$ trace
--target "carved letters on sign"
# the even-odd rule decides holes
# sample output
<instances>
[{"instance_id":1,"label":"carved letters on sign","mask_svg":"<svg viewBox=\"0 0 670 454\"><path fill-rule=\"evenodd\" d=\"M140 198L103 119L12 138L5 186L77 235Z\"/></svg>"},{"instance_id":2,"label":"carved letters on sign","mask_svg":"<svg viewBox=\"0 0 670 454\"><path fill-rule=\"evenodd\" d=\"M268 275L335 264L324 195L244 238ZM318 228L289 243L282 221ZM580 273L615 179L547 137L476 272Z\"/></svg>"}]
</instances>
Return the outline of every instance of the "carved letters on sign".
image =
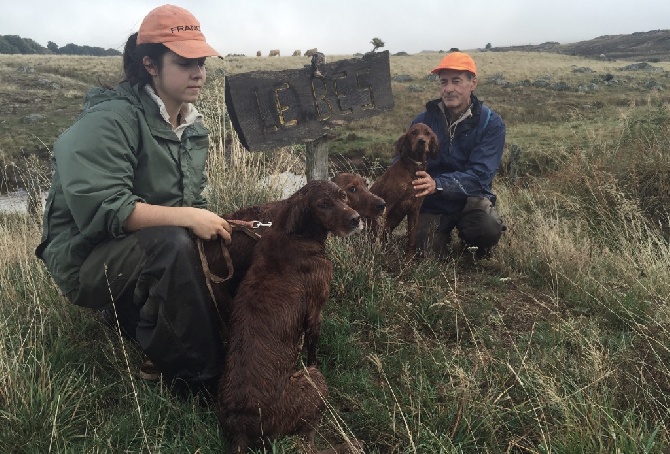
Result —
<instances>
[{"instance_id":1,"label":"carved letters on sign","mask_svg":"<svg viewBox=\"0 0 670 454\"><path fill-rule=\"evenodd\" d=\"M243 145L251 151L269 149L318 138L333 127L354 120L376 115L393 108L393 100L390 82L389 56L387 52L367 54L363 57L323 64L319 68L319 76L315 75L310 65L302 69L271 72L255 72L235 75L226 77L226 104L235 128Z\"/></svg>"}]
</instances>

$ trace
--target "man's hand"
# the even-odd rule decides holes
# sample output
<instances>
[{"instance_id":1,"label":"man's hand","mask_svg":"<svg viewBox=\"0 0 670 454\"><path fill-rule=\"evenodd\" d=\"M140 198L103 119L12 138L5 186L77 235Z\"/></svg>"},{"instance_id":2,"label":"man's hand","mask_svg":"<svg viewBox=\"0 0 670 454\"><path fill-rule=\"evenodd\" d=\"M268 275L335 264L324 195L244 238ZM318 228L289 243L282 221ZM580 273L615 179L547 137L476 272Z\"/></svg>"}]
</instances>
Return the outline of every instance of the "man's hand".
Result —
<instances>
[{"instance_id":1,"label":"man's hand","mask_svg":"<svg viewBox=\"0 0 670 454\"><path fill-rule=\"evenodd\" d=\"M436 182L427 172L423 171L417 171L415 175L417 178L413 180L412 185L416 192L415 197L423 197L434 193L437 191L436 186Z\"/></svg>"}]
</instances>

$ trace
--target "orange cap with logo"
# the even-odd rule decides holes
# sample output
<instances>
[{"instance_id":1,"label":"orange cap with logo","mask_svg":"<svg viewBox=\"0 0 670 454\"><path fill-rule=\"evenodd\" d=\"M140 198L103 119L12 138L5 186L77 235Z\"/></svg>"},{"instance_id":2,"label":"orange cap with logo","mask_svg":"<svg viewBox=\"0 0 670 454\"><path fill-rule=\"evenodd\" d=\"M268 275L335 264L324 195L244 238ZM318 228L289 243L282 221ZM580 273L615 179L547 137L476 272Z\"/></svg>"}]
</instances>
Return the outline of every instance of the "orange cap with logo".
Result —
<instances>
[{"instance_id":1,"label":"orange cap with logo","mask_svg":"<svg viewBox=\"0 0 670 454\"><path fill-rule=\"evenodd\" d=\"M156 8L149 12L140 26L137 37L137 44L158 43L165 45L168 49L185 58L198 58L221 55L206 42L204 35L201 31L199 21L189 12L183 8L168 4Z\"/></svg>"},{"instance_id":2,"label":"orange cap with logo","mask_svg":"<svg viewBox=\"0 0 670 454\"><path fill-rule=\"evenodd\" d=\"M450 70L467 71L471 72L476 76L477 74L475 62L469 55L461 52L453 52L448 54L443 58L438 66L430 72L437 75L440 71L450 69Z\"/></svg>"}]
</instances>

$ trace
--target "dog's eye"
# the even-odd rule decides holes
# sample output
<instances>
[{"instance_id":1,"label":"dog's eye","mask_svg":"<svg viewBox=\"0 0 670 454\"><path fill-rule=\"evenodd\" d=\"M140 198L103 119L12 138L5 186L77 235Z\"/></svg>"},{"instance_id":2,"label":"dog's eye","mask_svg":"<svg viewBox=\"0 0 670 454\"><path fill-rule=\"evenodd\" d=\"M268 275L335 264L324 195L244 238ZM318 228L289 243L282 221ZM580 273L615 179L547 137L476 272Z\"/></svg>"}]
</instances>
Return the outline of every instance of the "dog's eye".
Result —
<instances>
[{"instance_id":1,"label":"dog's eye","mask_svg":"<svg viewBox=\"0 0 670 454\"><path fill-rule=\"evenodd\" d=\"M349 188L349 191L353 193L355 193L357 189L355 186L353 186Z\"/></svg>"}]
</instances>

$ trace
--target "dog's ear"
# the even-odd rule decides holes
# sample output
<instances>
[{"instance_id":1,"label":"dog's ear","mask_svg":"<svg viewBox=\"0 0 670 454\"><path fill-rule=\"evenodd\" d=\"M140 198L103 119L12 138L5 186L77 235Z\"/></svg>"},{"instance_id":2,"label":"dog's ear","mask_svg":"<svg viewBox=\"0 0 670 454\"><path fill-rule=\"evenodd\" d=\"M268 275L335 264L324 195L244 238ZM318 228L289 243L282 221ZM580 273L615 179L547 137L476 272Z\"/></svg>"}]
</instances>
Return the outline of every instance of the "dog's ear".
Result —
<instances>
[{"instance_id":1,"label":"dog's ear","mask_svg":"<svg viewBox=\"0 0 670 454\"><path fill-rule=\"evenodd\" d=\"M290 235L298 234L301 228L304 228L305 220L309 210L309 202L307 184L286 200L287 202L282 214L281 225L283 224L284 232Z\"/></svg>"},{"instance_id":2,"label":"dog's ear","mask_svg":"<svg viewBox=\"0 0 670 454\"><path fill-rule=\"evenodd\" d=\"M439 147L439 143L436 135L431 129L430 135L430 139L429 143L428 152L429 157L433 159L437 158Z\"/></svg>"},{"instance_id":3,"label":"dog's ear","mask_svg":"<svg viewBox=\"0 0 670 454\"><path fill-rule=\"evenodd\" d=\"M399 156L407 155L411 150L411 146L409 137L407 133L400 136L395 145L396 151Z\"/></svg>"},{"instance_id":4,"label":"dog's ear","mask_svg":"<svg viewBox=\"0 0 670 454\"><path fill-rule=\"evenodd\" d=\"M285 229L286 233L291 235L299 233L299 229L304 223L304 219L306 215L306 207L302 205L295 205L291 207L291 208L286 219Z\"/></svg>"},{"instance_id":5,"label":"dog's ear","mask_svg":"<svg viewBox=\"0 0 670 454\"><path fill-rule=\"evenodd\" d=\"M287 211L284 225L286 233L291 235L300 233L299 230L305 226L305 217L307 216L309 209L308 197L303 194L299 194L291 200Z\"/></svg>"}]
</instances>

